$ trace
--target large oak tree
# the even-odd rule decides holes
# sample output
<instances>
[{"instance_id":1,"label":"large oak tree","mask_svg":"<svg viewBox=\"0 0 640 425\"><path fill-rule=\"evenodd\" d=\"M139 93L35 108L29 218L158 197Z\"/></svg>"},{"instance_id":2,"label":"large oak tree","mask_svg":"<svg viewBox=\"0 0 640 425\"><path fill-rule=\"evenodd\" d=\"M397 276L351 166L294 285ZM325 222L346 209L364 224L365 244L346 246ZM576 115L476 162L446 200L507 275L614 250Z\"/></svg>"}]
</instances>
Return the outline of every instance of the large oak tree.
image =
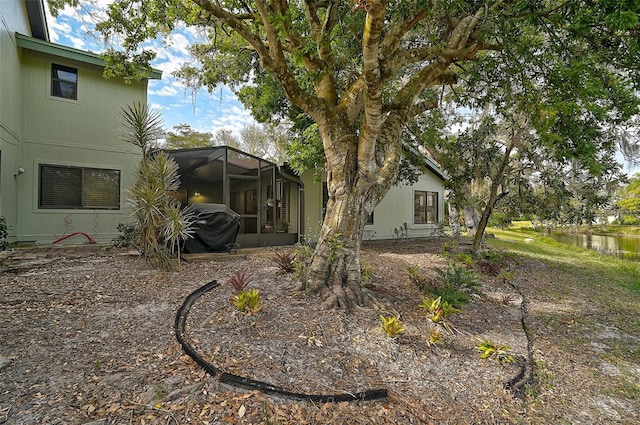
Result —
<instances>
[{"instance_id":1,"label":"large oak tree","mask_svg":"<svg viewBox=\"0 0 640 425\"><path fill-rule=\"evenodd\" d=\"M574 73L600 76L612 91L637 84L638 30L638 1L485 0L120 0L109 5L108 19L97 27L106 37L118 39L123 50L109 54L107 75L115 75L135 70L154 55L143 50L143 42L183 26L200 28L203 39L191 47L197 63L179 74L192 84L213 87L222 83L238 91L247 86L275 81L287 97L283 107L295 106L316 124L324 150L329 198L324 221L312 261L307 284L311 291L322 294L327 306L347 309L373 301L360 287L360 243L367 218L395 181L401 158L403 128L416 117L439 105L440 89L473 75L515 75L521 83L516 88L535 96L538 91L533 89L554 78L579 78ZM540 99L529 98L538 122L550 135L562 122L563 114L580 113L583 105L572 101L561 110L546 102L561 94L553 92ZM567 151L590 149L588 140L576 139L577 145L550 137L546 142L562 144ZM590 58L582 68L575 68L577 54ZM61 3L79 4L79 0L52 0L54 8ZM602 102L611 104L612 115L618 112L610 97ZM264 84L264 91L274 89L272 84Z\"/></svg>"}]
</instances>

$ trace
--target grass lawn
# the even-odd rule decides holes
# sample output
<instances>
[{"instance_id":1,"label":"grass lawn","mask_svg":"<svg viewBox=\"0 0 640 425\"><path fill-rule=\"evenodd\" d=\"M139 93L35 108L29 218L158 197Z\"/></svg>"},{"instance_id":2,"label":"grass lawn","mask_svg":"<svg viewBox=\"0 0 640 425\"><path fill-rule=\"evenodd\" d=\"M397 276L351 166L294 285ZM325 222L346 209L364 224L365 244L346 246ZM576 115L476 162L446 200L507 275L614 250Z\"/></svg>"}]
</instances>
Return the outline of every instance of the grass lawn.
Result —
<instances>
[{"instance_id":1,"label":"grass lawn","mask_svg":"<svg viewBox=\"0 0 640 425\"><path fill-rule=\"evenodd\" d=\"M564 276L571 276L571 279L559 280L557 287L559 298L565 294L575 294L577 290L583 293L588 304L587 309L590 313L584 315L583 319L592 325L596 322L606 323L632 335L640 336L640 321L638 314L640 310L640 262L622 260L586 249L565 245L538 234L522 231L490 229L490 233L494 234L497 238L488 240L490 247L507 251L523 257L534 258L545 262ZM640 362L640 345L635 340L621 341L614 355L636 363ZM533 239L533 242L525 243L526 238ZM597 315L590 314L597 310ZM640 396L640 386L637 390Z\"/></svg>"}]
</instances>

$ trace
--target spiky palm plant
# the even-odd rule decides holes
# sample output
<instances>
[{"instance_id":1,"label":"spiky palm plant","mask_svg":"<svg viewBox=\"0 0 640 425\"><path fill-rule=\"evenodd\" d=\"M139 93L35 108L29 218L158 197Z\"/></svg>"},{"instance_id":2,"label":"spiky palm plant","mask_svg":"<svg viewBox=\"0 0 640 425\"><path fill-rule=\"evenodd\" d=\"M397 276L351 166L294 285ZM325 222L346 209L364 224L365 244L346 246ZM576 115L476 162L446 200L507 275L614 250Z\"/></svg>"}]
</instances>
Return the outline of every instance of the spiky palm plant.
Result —
<instances>
[{"instance_id":1,"label":"spiky palm plant","mask_svg":"<svg viewBox=\"0 0 640 425\"><path fill-rule=\"evenodd\" d=\"M156 143L163 131L159 112L150 110L143 102L135 102L131 105L126 105L121 112L123 123L121 134L124 140L139 147L142 152L137 181L129 191L131 197L129 201L139 225L139 237L142 254L149 260L163 269L168 270L173 268L172 254L177 254L179 260L180 242L191 236L191 217L184 213L174 195L180 185L177 163L165 152L153 153Z\"/></svg>"}]
</instances>

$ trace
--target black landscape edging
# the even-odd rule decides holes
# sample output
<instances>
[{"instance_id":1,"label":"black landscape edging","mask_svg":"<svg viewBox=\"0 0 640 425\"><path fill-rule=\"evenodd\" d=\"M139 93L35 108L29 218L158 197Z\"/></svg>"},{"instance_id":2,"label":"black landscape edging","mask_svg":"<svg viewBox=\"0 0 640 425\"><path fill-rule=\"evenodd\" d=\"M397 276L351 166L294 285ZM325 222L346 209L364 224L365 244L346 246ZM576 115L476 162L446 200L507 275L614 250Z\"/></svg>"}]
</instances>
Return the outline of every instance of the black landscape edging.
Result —
<instances>
[{"instance_id":1,"label":"black landscape edging","mask_svg":"<svg viewBox=\"0 0 640 425\"><path fill-rule=\"evenodd\" d=\"M214 377L218 376L218 381L236 387L249 390L259 390L265 394L300 401L308 401L324 403L351 401L367 401L387 398L388 394L387 389L374 389L352 394L348 393L327 395L319 394L305 394L292 392L280 387L264 382L224 372L202 358L186 340L184 336L187 316L192 305L200 296L219 286L218 282L214 280L192 292L185 300L177 312L175 319L175 329L176 337L186 354L190 357L209 374Z\"/></svg>"}]
</instances>

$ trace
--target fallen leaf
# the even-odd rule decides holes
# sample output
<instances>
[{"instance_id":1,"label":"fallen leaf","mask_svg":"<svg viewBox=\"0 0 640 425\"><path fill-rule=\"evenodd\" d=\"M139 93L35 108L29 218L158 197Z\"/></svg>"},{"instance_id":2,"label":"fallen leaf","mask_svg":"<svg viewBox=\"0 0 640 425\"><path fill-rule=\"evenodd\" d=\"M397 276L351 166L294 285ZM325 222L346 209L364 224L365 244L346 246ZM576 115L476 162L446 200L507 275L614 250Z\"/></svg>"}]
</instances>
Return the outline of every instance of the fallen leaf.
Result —
<instances>
[{"instance_id":1,"label":"fallen leaf","mask_svg":"<svg viewBox=\"0 0 640 425\"><path fill-rule=\"evenodd\" d=\"M242 404L239 409L238 412L239 417L241 418L245 415L246 409L245 405L243 404Z\"/></svg>"}]
</instances>

